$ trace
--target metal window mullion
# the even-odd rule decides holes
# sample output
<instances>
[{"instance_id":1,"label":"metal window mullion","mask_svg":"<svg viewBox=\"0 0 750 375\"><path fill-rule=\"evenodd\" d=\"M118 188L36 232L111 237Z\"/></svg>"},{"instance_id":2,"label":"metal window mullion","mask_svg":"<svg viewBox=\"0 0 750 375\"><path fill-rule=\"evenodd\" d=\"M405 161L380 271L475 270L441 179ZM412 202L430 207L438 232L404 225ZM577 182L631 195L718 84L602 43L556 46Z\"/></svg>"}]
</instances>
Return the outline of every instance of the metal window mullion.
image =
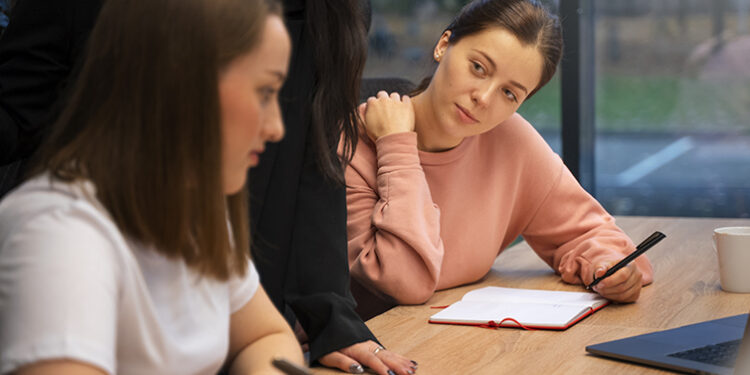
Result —
<instances>
[{"instance_id":1,"label":"metal window mullion","mask_svg":"<svg viewBox=\"0 0 750 375\"><path fill-rule=\"evenodd\" d=\"M594 24L594 13L593 0L560 0L560 15L563 31L564 53L561 65L561 107L562 157L564 162L585 189L594 196L595 191L594 160L595 122L595 103Z\"/></svg>"}]
</instances>

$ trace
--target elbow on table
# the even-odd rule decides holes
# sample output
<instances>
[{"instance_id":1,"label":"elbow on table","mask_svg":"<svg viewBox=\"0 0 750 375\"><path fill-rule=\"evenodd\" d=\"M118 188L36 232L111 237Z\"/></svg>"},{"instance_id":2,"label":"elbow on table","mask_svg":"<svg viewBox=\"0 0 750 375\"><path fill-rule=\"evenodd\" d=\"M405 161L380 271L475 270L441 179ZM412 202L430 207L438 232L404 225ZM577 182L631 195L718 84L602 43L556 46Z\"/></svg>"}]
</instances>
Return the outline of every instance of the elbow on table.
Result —
<instances>
[{"instance_id":1,"label":"elbow on table","mask_svg":"<svg viewBox=\"0 0 750 375\"><path fill-rule=\"evenodd\" d=\"M427 285L413 285L401 288L391 296L399 305L417 305L426 303L431 298L435 291L435 287Z\"/></svg>"},{"instance_id":2,"label":"elbow on table","mask_svg":"<svg viewBox=\"0 0 750 375\"><path fill-rule=\"evenodd\" d=\"M435 271L417 266L406 266L409 262L390 263L384 267L383 262L364 262L362 258L358 258L350 269L351 276L370 289L388 297L398 304L422 304L431 298L437 288L439 271Z\"/></svg>"}]
</instances>

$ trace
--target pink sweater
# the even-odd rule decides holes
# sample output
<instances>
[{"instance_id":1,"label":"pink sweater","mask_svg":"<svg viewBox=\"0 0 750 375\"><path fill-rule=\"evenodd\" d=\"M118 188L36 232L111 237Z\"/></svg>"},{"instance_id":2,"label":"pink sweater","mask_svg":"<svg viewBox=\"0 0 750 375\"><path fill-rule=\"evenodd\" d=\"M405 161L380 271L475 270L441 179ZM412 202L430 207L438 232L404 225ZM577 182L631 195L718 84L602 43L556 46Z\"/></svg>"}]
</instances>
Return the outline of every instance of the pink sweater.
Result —
<instances>
[{"instance_id":1,"label":"pink sweater","mask_svg":"<svg viewBox=\"0 0 750 375\"><path fill-rule=\"evenodd\" d=\"M535 252L569 283L591 283L595 265L601 261L616 261L634 250L633 243L595 199L583 190L561 160L527 121L517 114L489 132L464 139L460 145L448 151L435 153L417 150L417 134L413 132L387 135L374 142L364 138L360 139L355 157L346 171L348 219L348 247L351 275L364 285L392 297L400 304L424 303L435 291L477 281L487 274L496 258L518 235L522 235ZM641 256L635 262L644 276L644 285L653 281L653 272L647 257Z\"/></svg>"}]
</instances>

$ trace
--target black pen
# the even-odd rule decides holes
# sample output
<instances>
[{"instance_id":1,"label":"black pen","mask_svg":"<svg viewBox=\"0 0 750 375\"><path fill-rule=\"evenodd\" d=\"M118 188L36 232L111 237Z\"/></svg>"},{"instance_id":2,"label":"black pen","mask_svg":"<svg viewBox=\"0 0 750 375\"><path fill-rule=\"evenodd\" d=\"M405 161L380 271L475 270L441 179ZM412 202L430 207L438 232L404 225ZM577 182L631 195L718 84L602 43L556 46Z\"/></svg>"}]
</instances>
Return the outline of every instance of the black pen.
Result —
<instances>
[{"instance_id":1,"label":"black pen","mask_svg":"<svg viewBox=\"0 0 750 375\"><path fill-rule=\"evenodd\" d=\"M667 237L663 233L656 231L637 246L635 251L624 258L612 267L607 270L605 274L598 278L594 278L591 284L586 287L587 290L590 290L602 280L608 277L629 264L629 263L649 249L664 238Z\"/></svg>"},{"instance_id":2,"label":"black pen","mask_svg":"<svg viewBox=\"0 0 750 375\"><path fill-rule=\"evenodd\" d=\"M283 358L277 358L279 357L273 359L272 363L275 367L283 372L288 375L311 375L312 373L307 369L303 367L293 363Z\"/></svg>"}]
</instances>

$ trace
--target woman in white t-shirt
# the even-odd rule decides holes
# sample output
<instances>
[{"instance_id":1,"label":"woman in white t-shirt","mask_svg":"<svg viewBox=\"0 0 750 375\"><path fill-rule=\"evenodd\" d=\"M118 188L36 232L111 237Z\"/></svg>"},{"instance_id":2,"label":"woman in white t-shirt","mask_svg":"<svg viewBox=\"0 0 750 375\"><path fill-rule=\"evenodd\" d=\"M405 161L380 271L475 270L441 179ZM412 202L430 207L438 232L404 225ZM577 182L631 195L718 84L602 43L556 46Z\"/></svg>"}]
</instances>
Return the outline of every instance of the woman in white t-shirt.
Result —
<instances>
[{"instance_id":1,"label":"woman in white t-shirt","mask_svg":"<svg viewBox=\"0 0 750 375\"><path fill-rule=\"evenodd\" d=\"M278 355L302 365L302 354L293 333L267 298L248 255L247 206L243 190L247 168L256 163L266 141L278 141L284 134L276 95L285 79L291 44L276 4L265 0L106 0L89 40L88 51L66 106L39 154L30 179L0 202L0 374L214 374L223 367L231 373L276 373L270 362Z\"/></svg>"}]
</instances>

